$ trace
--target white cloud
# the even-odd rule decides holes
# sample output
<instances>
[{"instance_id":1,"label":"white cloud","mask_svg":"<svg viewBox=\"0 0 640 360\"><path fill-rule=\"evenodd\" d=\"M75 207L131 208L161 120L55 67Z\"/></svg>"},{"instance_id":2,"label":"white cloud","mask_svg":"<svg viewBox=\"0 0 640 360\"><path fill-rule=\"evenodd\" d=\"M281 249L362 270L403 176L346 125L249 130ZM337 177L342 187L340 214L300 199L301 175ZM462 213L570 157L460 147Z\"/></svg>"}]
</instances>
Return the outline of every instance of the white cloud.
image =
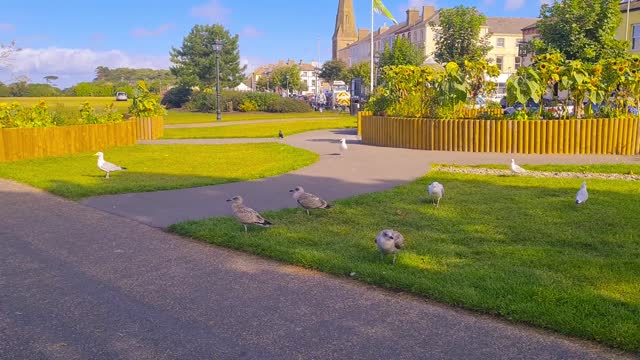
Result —
<instances>
[{"instance_id":1,"label":"white cloud","mask_svg":"<svg viewBox=\"0 0 640 360\"><path fill-rule=\"evenodd\" d=\"M505 9L508 10L517 10L523 7L524 5L524 0L507 0L505 4Z\"/></svg>"},{"instance_id":2,"label":"white cloud","mask_svg":"<svg viewBox=\"0 0 640 360\"><path fill-rule=\"evenodd\" d=\"M16 27L12 24L8 23L0 23L0 31L13 31L15 28Z\"/></svg>"},{"instance_id":3,"label":"white cloud","mask_svg":"<svg viewBox=\"0 0 640 360\"><path fill-rule=\"evenodd\" d=\"M44 75L55 75L61 77L57 82L62 86L69 86L79 81L91 81L94 77L95 68L99 66L106 66L112 68L124 67L137 68L168 69L170 65L169 56L153 56L129 54L119 50L97 51L85 49L57 48L40 49L26 48L13 54L8 70L2 71L2 81L6 82L19 75L26 75L35 82L40 81Z\"/></svg>"},{"instance_id":4,"label":"white cloud","mask_svg":"<svg viewBox=\"0 0 640 360\"><path fill-rule=\"evenodd\" d=\"M554 1L552 0L540 0L540 4L542 5L543 4L550 4Z\"/></svg>"},{"instance_id":5,"label":"white cloud","mask_svg":"<svg viewBox=\"0 0 640 360\"><path fill-rule=\"evenodd\" d=\"M173 24L168 23L160 25L158 28L150 30L149 30L145 28L137 28L132 31L132 35L137 38L146 37L148 37L160 35L166 32L172 28L173 28Z\"/></svg>"},{"instance_id":6,"label":"white cloud","mask_svg":"<svg viewBox=\"0 0 640 360\"><path fill-rule=\"evenodd\" d=\"M201 5L195 6L191 8L191 15L196 18L203 18L209 20L213 22L222 24L226 23L228 19L231 14L231 9L223 6L219 0L211 0L210 2Z\"/></svg>"},{"instance_id":7,"label":"white cloud","mask_svg":"<svg viewBox=\"0 0 640 360\"><path fill-rule=\"evenodd\" d=\"M254 38L261 37L264 33L256 28L252 26L245 26L240 35L248 38Z\"/></svg>"}]
</instances>

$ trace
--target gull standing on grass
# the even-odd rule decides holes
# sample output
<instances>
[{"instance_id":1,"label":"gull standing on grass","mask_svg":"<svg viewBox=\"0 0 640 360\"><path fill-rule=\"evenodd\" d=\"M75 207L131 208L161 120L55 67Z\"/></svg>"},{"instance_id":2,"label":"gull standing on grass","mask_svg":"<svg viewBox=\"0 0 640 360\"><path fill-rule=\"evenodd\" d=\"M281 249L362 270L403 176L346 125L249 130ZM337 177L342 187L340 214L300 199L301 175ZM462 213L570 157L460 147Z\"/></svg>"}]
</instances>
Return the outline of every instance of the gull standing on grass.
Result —
<instances>
[{"instance_id":1,"label":"gull standing on grass","mask_svg":"<svg viewBox=\"0 0 640 360\"><path fill-rule=\"evenodd\" d=\"M588 200L587 184L585 180L582 184L581 188L577 192L575 200L576 204L583 204Z\"/></svg>"},{"instance_id":2,"label":"gull standing on grass","mask_svg":"<svg viewBox=\"0 0 640 360\"><path fill-rule=\"evenodd\" d=\"M247 225L253 224L264 227L268 227L274 225L267 220L256 211L253 209L248 207L243 204L243 198L237 195L225 201L233 203L231 205L234 217L241 223L244 225L245 232L247 232Z\"/></svg>"},{"instance_id":3,"label":"gull standing on grass","mask_svg":"<svg viewBox=\"0 0 640 360\"><path fill-rule=\"evenodd\" d=\"M319 208L324 209L328 209L332 206L326 201L317 196L317 195L305 192L301 186L298 186L288 192L293 193L293 197L306 211L310 216L309 209L317 209Z\"/></svg>"},{"instance_id":4,"label":"gull standing on grass","mask_svg":"<svg viewBox=\"0 0 640 360\"><path fill-rule=\"evenodd\" d=\"M510 169L512 173L517 174L523 174L527 172L527 171L518 165L516 164L514 159L511 159Z\"/></svg>"},{"instance_id":5,"label":"gull standing on grass","mask_svg":"<svg viewBox=\"0 0 640 360\"><path fill-rule=\"evenodd\" d=\"M444 194L444 189L443 185L438 182L434 182L428 186L428 193L431 199L435 200L436 207L439 207L439 203Z\"/></svg>"},{"instance_id":6,"label":"gull standing on grass","mask_svg":"<svg viewBox=\"0 0 640 360\"><path fill-rule=\"evenodd\" d=\"M278 136L280 139L284 139L284 135L282 131L280 129L278 135Z\"/></svg>"},{"instance_id":7,"label":"gull standing on grass","mask_svg":"<svg viewBox=\"0 0 640 360\"><path fill-rule=\"evenodd\" d=\"M377 247L380 252L381 260L384 259L384 254L393 254L393 263L395 266L396 256L397 252L404 247L404 236L397 231L391 229L387 229L381 231L378 235L375 240Z\"/></svg>"},{"instance_id":8,"label":"gull standing on grass","mask_svg":"<svg viewBox=\"0 0 640 360\"><path fill-rule=\"evenodd\" d=\"M123 170L126 170L127 168L119 166L104 160L104 156L103 152L98 152L94 155L98 156L97 164L98 168L106 173L105 178L109 178L110 171L111 172L119 171Z\"/></svg>"},{"instance_id":9,"label":"gull standing on grass","mask_svg":"<svg viewBox=\"0 0 640 360\"><path fill-rule=\"evenodd\" d=\"M348 145L347 147L346 139L344 138L340 140L340 153L342 154L346 151L348 150Z\"/></svg>"}]
</instances>

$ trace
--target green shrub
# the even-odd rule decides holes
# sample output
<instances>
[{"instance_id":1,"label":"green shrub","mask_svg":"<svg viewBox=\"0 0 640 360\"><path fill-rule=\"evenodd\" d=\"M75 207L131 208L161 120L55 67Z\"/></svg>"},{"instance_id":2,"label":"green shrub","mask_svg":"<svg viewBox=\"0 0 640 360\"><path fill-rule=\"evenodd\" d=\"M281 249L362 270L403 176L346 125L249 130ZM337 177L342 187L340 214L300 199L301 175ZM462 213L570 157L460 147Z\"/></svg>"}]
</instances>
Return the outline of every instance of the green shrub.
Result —
<instances>
[{"instance_id":1,"label":"green shrub","mask_svg":"<svg viewBox=\"0 0 640 360\"><path fill-rule=\"evenodd\" d=\"M103 97L114 96L115 93L113 85L109 83L105 83L81 82L71 88L71 94L75 96L84 97Z\"/></svg>"},{"instance_id":2,"label":"green shrub","mask_svg":"<svg viewBox=\"0 0 640 360\"><path fill-rule=\"evenodd\" d=\"M227 111L227 103L232 102L232 111L239 111L239 107L246 97L248 93L237 91L233 91L225 90L227 91L222 91L221 96L221 105L222 111Z\"/></svg>"},{"instance_id":3,"label":"green shrub","mask_svg":"<svg viewBox=\"0 0 640 360\"><path fill-rule=\"evenodd\" d=\"M239 111L246 112L248 112L257 111L258 107L256 103L253 101L246 99L239 105Z\"/></svg>"},{"instance_id":4,"label":"green shrub","mask_svg":"<svg viewBox=\"0 0 640 360\"><path fill-rule=\"evenodd\" d=\"M197 91L192 93L191 98L184 106L187 109L191 111L206 112L211 112L215 111L215 106L216 102L215 95L216 94L210 91Z\"/></svg>"},{"instance_id":5,"label":"green shrub","mask_svg":"<svg viewBox=\"0 0 640 360\"><path fill-rule=\"evenodd\" d=\"M173 108L180 108L184 106L189 100L192 94L192 90L187 87L179 86L168 90L164 95L160 103L170 109Z\"/></svg>"},{"instance_id":6,"label":"green shrub","mask_svg":"<svg viewBox=\"0 0 640 360\"><path fill-rule=\"evenodd\" d=\"M278 94L269 92L248 92L245 98L253 102L257 105L257 111L266 111L268 104L281 98Z\"/></svg>"},{"instance_id":7,"label":"green shrub","mask_svg":"<svg viewBox=\"0 0 640 360\"><path fill-rule=\"evenodd\" d=\"M288 98L283 98L279 97L278 99L271 102L267 105L266 111L269 112L278 113L301 112L308 112L312 111L311 107L305 102L299 100Z\"/></svg>"},{"instance_id":8,"label":"green shrub","mask_svg":"<svg viewBox=\"0 0 640 360\"><path fill-rule=\"evenodd\" d=\"M44 127L55 126L53 113L48 110L48 107L44 101L41 101L31 107L25 107L15 102L10 104L4 103L0 103L0 127L29 128Z\"/></svg>"}]
</instances>

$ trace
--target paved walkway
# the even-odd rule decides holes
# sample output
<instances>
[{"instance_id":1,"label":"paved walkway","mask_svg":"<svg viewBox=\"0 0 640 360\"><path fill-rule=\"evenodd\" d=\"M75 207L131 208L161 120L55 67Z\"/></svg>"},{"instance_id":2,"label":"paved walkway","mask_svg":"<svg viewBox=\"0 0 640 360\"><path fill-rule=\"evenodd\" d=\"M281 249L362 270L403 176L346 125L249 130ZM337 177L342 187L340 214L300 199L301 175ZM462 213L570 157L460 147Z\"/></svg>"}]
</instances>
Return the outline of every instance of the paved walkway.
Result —
<instances>
[{"instance_id":1,"label":"paved walkway","mask_svg":"<svg viewBox=\"0 0 640 360\"><path fill-rule=\"evenodd\" d=\"M519 155L495 153L474 153L427 151L378 147L361 145L355 138L355 129L341 130L325 130L309 132L287 137L281 142L320 153L320 160L312 165L287 174L253 181L176 190L95 197L83 200L82 204L158 227L164 227L177 222L216 216L230 215L230 209L226 199L237 194L242 195L248 205L258 210L279 209L297 206L287 191L297 185L301 185L308 191L330 200L391 188L425 175L431 163L481 164L494 163L508 163L513 156L519 164L552 163L618 163L623 162L640 163L640 156L630 157L606 155L589 156L565 155ZM182 143L215 144L234 142L263 141L279 141L274 139L260 139L256 140L238 139L202 140L169 140L144 143ZM348 138L349 150L343 155L339 155L339 138Z\"/></svg>"},{"instance_id":2,"label":"paved walkway","mask_svg":"<svg viewBox=\"0 0 640 360\"><path fill-rule=\"evenodd\" d=\"M137 359L568 359L611 359L632 357L585 343L428 302L418 298L376 288L180 238L125 218L109 214L12 182L0 180L0 353L1 359ZM340 189L331 194L346 194L349 188L386 186L411 174L400 159L402 174L395 175L384 152L377 153L383 170L379 179L372 174L367 180L358 176L359 167L349 171L349 155L357 159L371 153L355 145L352 153L340 159L327 155L322 169L336 168L346 172L346 181L338 183L333 180L334 173L326 175L327 184ZM335 149L332 138L327 138L326 147L324 153ZM329 191L320 180L313 188ZM208 197L216 190L208 189L199 194ZM308 141L301 137L290 142ZM304 174L292 180L305 180Z\"/></svg>"},{"instance_id":3,"label":"paved walkway","mask_svg":"<svg viewBox=\"0 0 640 360\"><path fill-rule=\"evenodd\" d=\"M254 120L229 121L221 122L196 123L182 124L170 124L164 125L164 128L190 128L213 127L227 126L238 125L248 125L260 123L289 122L288 121L307 121L337 120L341 117L333 116L328 116L326 117L317 117L295 118L270 119Z\"/></svg>"}]
</instances>

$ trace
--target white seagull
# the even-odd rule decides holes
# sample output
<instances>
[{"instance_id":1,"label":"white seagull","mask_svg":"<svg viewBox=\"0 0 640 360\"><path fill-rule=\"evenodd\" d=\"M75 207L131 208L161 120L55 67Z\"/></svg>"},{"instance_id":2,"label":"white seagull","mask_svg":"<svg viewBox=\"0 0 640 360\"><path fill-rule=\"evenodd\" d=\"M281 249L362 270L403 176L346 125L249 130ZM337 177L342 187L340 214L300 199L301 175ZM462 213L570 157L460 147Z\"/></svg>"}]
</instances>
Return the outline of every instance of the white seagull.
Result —
<instances>
[{"instance_id":1,"label":"white seagull","mask_svg":"<svg viewBox=\"0 0 640 360\"><path fill-rule=\"evenodd\" d=\"M393 254L393 263L395 266L396 256L397 252L404 247L404 237L397 231L390 229L386 229L381 231L378 235L375 240L377 247L380 252L381 259L383 259L385 254Z\"/></svg>"},{"instance_id":2,"label":"white seagull","mask_svg":"<svg viewBox=\"0 0 640 360\"><path fill-rule=\"evenodd\" d=\"M98 152L94 155L98 156L97 164L98 168L106 173L106 174L105 178L109 178L110 171L111 172L119 171L123 170L126 170L127 168L119 166L104 160L104 156L103 152Z\"/></svg>"},{"instance_id":3,"label":"white seagull","mask_svg":"<svg viewBox=\"0 0 640 360\"><path fill-rule=\"evenodd\" d=\"M434 182L428 186L428 193L431 199L432 198L436 203L436 207L439 207L439 203L441 199L444 195L444 189L443 185L438 182Z\"/></svg>"},{"instance_id":4,"label":"white seagull","mask_svg":"<svg viewBox=\"0 0 640 360\"><path fill-rule=\"evenodd\" d=\"M575 200L576 204L583 204L588 200L587 184L585 180L582 184L581 188L577 192Z\"/></svg>"},{"instance_id":5,"label":"white seagull","mask_svg":"<svg viewBox=\"0 0 640 360\"><path fill-rule=\"evenodd\" d=\"M345 150L346 152L348 148L346 141L346 138L345 140L344 138L340 140L340 151L342 154Z\"/></svg>"},{"instance_id":6,"label":"white seagull","mask_svg":"<svg viewBox=\"0 0 640 360\"><path fill-rule=\"evenodd\" d=\"M510 169L512 173L517 174L522 174L527 172L527 171L518 165L516 164L514 159L511 159Z\"/></svg>"},{"instance_id":7,"label":"white seagull","mask_svg":"<svg viewBox=\"0 0 640 360\"><path fill-rule=\"evenodd\" d=\"M328 209L332 206L326 201L322 199L318 196L314 194L308 193L300 186L298 186L288 192L293 193L293 197L306 211L309 216L309 209L317 209L319 208L324 209Z\"/></svg>"},{"instance_id":8,"label":"white seagull","mask_svg":"<svg viewBox=\"0 0 640 360\"><path fill-rule=\"evenodd\" d=\"M273 224L267 220L255 210L244 205L243 202L243 198L237 195L225 201L231 202L231 205L234 217L242 224L244 225L245 232L247 232L247 225L252 224L264 227L269 227Z\"/></svg>"}]
</instances>

